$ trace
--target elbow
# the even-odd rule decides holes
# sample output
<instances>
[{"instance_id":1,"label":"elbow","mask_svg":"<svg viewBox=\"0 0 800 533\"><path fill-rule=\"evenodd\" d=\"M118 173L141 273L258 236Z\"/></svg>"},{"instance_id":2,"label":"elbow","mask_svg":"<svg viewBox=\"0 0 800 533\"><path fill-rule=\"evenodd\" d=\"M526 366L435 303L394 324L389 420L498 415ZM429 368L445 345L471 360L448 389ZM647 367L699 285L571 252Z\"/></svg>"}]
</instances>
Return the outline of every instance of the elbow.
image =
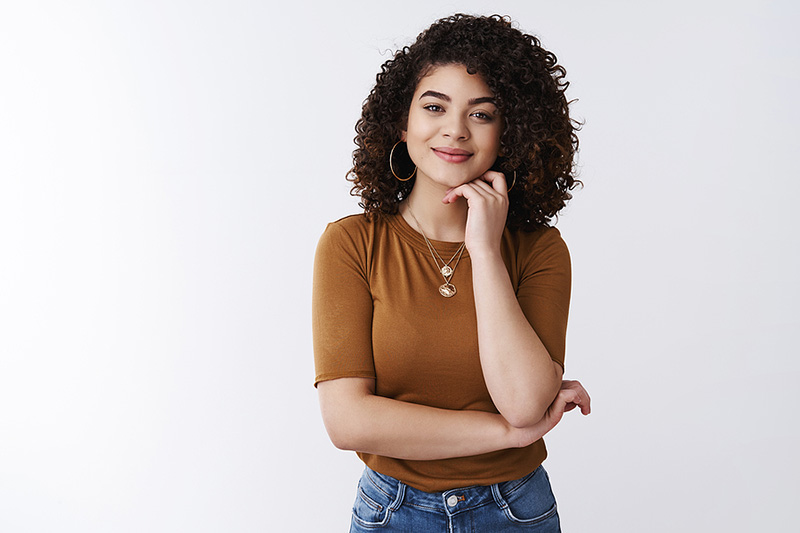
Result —
<instances>
[{"instance_id":1,"label":"elbow","mask_svg":"<svg viewBox=\"0 0 800 533\"><path fill-rule=\"evenodd\" d=\"M323 423L331 443L338 449L349 451L359 451L365 436L369 430L369 418L368 413L365 409L365 400L371 397L368 390L362 380L342 379L323 382L319 386L321 414Z\"/></svg>"},{"instance_id":2,"label":"elbow","mask_svg":"<svg viewBox=\"0 0 800 533\"><path fill-rule=\"evenodd\" d=\"M548 406L539 407L535 406L534 408L522 409L511 409L500 411L500 413L510 425L516 428L524 428L532 426L541 420L546 413Z\"/></svg>"},{"instance_id":3,"label":"elbow","mask_svg":"<svg viewBox=\"0 0 800 533\"><path fill-rule=\"evenodd\" d=\"M328 435L331 442L337 449L345 451L352 451L350 440L343 435L338 432L328 430Z\"/></svg>"},{"instance_id":4,"label":"elbow","mask_svg":"<svg viewBox=\"0 0 800 533\"><path fill-rule=\"evenodd\" d=\"M541 389L522 391L517 391L518 394L504 397L502 402L496 404L498 411L510 425L516 428L526 428L532 426L540 421L546 414L557 395L560 385L560 383L551 389L545 391Z\"/></svg>"},{"instance_id":5,"label":"elbow","mask_svg":"<svg viewBox=\"0 0 800 533\"><path fill-rule=\"evenodd\" d=\"M339 416L341 413L323 410L323 423L329 439L334 446L338 449L346 451L355 451L355 444L357 440L357 435L355 435L355 428L353 424L349 424L346 416Z\"/></svg>"},{"instance_id":6,"label":"elbow","mask_svg":"<svg viewBox=\"0 0 800 533\"><path fill-rule=\"evenodd\" d=\"M336 448L345 451L354 451L358 452L363 451L365 443L368 439L370 429L368 420L361 416L359 411L356 405L351 405L345 409L337 409L323 410L323 421L326 431L331 442Z\"/></svg>"},{"instance_id":7,"label":"elbow","mask_svg":"<svg viewBox=\"0 0 800 533\"><path fill-rule=\"evenodd\" d=\"M545 415L558 394L561 384L561 373L559 363L553 363L554 372L552 376L532 387L524 389L518 389L506 395L503 399L502 405L496 404L499 412L512 427L519 428L526 428L538 423Z\"/></svg>"},{"instance_id":8,"label":"elbow","mask_svg":"<svg viewBox=\"0 0 800 533\"><path fill-rule=\"evenodd\" d=\"M345 451L358 451L358 439L354 432L348 428L335 424L330 424L326 423L325 426L331 443L338 449Z\"/></svg>"}]
</instances>

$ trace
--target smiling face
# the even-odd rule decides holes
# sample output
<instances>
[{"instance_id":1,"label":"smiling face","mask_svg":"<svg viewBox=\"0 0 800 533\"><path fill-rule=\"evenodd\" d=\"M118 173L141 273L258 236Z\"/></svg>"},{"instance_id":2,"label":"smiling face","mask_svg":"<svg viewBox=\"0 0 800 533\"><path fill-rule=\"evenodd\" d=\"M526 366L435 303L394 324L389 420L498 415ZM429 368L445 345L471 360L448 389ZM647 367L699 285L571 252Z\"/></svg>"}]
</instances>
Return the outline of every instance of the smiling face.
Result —
<instances>
[{"instance_id":1,"label":"smiling face","mask_svg":"<svg viewBox=\"0 0 800 533\"><path fill-rule=\"evenodd\" d=\"M435 66L419 83L414 93L408 115L407 128L401 137L407 143L409 155L418 168L415 185L437 185L442 188L450 188L469 182L480 176L492 166L498 154L502 129L502 121L489 88L480 76L469 74L462 64Z\"/></svg>"}]
</instances>

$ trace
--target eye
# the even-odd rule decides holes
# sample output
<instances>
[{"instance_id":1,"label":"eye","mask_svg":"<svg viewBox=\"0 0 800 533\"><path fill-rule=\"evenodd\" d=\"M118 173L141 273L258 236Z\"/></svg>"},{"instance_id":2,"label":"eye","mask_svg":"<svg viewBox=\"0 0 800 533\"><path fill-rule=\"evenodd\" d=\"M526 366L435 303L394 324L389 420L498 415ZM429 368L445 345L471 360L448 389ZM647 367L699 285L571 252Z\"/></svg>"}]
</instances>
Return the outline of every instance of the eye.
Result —
<instances>
[{"instance_id":1,"label":"eye","mask_svg":"<svg viewBox=\"0 0 800 533\"><path fill-rule=\"evenodd\" d=\"M423 106L423 108L434 113L438 113L443 111L443 109L440 105L432 103Z\"/></svg>"},{"instance_id":2,"label":"eye","mask_svg":"<svg viewBox=\"0 0 800 533\"><path fill-rule=\"evenodd\" d=\"M486 122L490 122L495 118L491 115L485 112L479 111L476 112L472 113L471 117L472 116L482 121Z\"/></svg>"}]
</instances>

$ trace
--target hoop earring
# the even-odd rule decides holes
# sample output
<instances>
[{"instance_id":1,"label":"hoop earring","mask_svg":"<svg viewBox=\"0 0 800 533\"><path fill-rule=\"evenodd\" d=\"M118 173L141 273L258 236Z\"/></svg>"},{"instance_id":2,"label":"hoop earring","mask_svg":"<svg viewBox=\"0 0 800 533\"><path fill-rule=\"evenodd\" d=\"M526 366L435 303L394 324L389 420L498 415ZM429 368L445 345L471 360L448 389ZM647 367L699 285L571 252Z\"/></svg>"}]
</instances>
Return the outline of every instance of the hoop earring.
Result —
<instances>
[{"instance_id":1,"label":"hoop earring","mask_svg":"<svg viewBox=\"0 0 800 533\"><path fill-rule=\"evenodd\" d=\"M517 174L515 169L513 172L513 178L511 186L507 189L507 193L511 191L515 185L516 184Z\"/></svg>"},{"instance_id":2,"label":"hoop earring","mask_svg":"<svg viewBox=\"0 0 800 533\"><path fill-rule=\"evenodd\" d=\"M392 162L394 150L401 141L397 141L399 142L395 143L390 152L389 159L390 170L396 179L403 182L410 180L416 174L417 168L415 165L414 171L408 177L404 178L399 177L394 170Z\"/></svg>"}]
</instances>

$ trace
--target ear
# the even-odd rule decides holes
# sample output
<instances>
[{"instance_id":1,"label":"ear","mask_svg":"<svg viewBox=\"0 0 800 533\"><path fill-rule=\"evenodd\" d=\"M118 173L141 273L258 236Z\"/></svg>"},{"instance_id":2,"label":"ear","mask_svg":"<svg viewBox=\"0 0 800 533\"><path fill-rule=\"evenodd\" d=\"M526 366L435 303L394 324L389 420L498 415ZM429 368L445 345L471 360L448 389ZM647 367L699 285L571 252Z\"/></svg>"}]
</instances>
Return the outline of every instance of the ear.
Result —
<instances>
[{"instance_id":1,"label":"ear","mask_svg":"<svg viewBox=\"0 0 800 533\"><path fill-rule=\"evenodd\" d=\"M407 134L406 130L401 130L401 136L400 140L403 142L406 142L407 138Z\"/></svg>"}]
</instances>

